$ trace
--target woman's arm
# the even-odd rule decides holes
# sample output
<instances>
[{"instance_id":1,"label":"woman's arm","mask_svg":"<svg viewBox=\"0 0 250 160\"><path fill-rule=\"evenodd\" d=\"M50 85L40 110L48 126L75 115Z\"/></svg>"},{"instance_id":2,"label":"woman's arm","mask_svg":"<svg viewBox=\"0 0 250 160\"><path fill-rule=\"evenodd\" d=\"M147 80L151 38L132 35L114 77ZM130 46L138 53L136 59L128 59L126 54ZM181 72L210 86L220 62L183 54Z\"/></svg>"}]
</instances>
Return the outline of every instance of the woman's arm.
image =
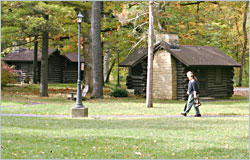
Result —
<instances>
[{"instance_id":1,"label":"woman's arm","mask_svg":"<svg viewBox=\"0 0 250 160\"><path fill-rule=\"evenodd\" d=\"M197 98L197 91L192 92L194 93L194 98Z\"/></svg>"}]
</instances>

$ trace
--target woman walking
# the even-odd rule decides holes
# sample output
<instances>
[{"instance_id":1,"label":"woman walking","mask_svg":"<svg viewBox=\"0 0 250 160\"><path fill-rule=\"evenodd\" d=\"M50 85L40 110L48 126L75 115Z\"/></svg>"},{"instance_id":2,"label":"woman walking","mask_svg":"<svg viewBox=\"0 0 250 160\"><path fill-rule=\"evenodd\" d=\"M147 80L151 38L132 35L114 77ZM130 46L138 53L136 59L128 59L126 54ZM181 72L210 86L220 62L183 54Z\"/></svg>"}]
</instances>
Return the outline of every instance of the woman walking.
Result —
<instances>
[{"instance_id":1,"label":"woman walking","mask_svg":"<svg viewBox=\"0 0 250 160\"><path fill-rule=\"evenodd\" d=\"M198 81L197 79L191 71L188 71L187 74L188 80L189 78L188 90L187 92L188 96L187 105L184 111L184 112L180 113L184 116L186 116L189 112L191 108L194 104L194 100L199 98L199 92ZM198 107L194 106L195 111L196 113L195 117L201 117L201 115Z\"/></svg>"}]
</instances>

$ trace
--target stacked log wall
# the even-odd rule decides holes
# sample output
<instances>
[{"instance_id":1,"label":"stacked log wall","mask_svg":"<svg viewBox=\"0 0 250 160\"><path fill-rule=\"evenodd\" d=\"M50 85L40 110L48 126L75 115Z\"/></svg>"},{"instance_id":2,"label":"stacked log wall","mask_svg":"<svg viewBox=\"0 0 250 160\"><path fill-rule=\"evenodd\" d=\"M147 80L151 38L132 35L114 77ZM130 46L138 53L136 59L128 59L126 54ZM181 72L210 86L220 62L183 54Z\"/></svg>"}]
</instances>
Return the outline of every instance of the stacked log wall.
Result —
<instances>
[{"instance_id":1,"label":"stacked log wall","mask_svg":"<svg viewBox=\"0 0 250 160\"><path fill-rule=\"evenodd\" d=\"M78 78L78 65L77 63L73 63L68 61L65 59L64 65L63 69L64 68L62 72L62 82L65 83L76 83ZM83 71L81 71L81 81L83 78Z\"/></svg>"},{"instance_id":2,"label":"stacked log wall","mask_svg":"<svg viewBox=\"0 0 250 160\"><path fill-rule=\"evenodd\" d=\"M184 64L177 60L175 61L177 61L176 65L177 73L177 99L180 100L186 100L187 98L186 94L188 86L188 81L186 75L187 69Z\"/></svg>"},{"instance_id":3,"label":"stacked log wall","mask_svg":"<svg viewBox=\"0 0 250 160\"><path fill-rule=\"evenodd\" d=\"M135 92L139 94L145 95L146 91L146 87L147 71L147 61L146 59L142 60L142 61L132 68L131 67L131 71L130 75L127 76L126 79L127 80L126 85L128 89L135 89Z\"/></svg>"},{"instance_id":4,"label":"stacked log wall","mask_svg":"<svg viewBox=\"0 0 250 160\"><path fill-rule=\"evenodd\" d=\"M29 77L32 82L33 80L33 63L31 62L14 62L10 63L6 63L12 66L13 64L15 67L15 69L21 71L21 74L19 78L17 79L23 82L26 77ZM37 74L38 75L39 75L38 71Z\"/></svg>"},{"instance_id":5,"label":"stacked log wall","mask_svg":"<svg viewBox=\"0 0 250 160\"><path fill-rule=\"evenodd\" d=\"M221 76L222 78L220 83L217 83L216 81L216 68L213 68L209 69L208 72L208 96L211 97L221 98L224 97L231 97L233 94L233 80L234 72L232 67L220 67L222 68L217 68L222 70L221 73L222 74Z\"/></svg>"},{"instance_id":6,"label":"stacked log wall","mask_svg":"<svg viewBox=\"0 0 250 160\"><path fill-rule=\"evenodd\" d=\"M207 89L204 91L207 93L206 96L210 97L219 98L232 97L233 93L233 86L234 82L233 81L234 71L233 67L206 67L207 80L204 82L199 82L202 83L207 83ZM195 67L189 68L184 65L184 64L177 60L177 99L182 100L187 99L187 95L186 94L188 86L188 80L186 76L187 71L189 70L193 71L196 75L200 75L195 72L195 70L200 70L205 68L203 67ZM221 71L221 82L219 83L216 82L216 69L220 69ZM201 97L204 97L204 95L201 95ZM200 78L199 76L198 79Z\"/></svg>"},{"instance_id":7,"label":"stacked log wall","mask_svg":"<svg viewBox=\"0 0 250 160\"><path fill-rule=\"evenodd\" d=\"M61 57L58 55L52 55L54 56L50 56L48 62L49 60L48 64L49 62L48 71L48 83L61 83L62 81L61 82L62 76L62 72L61 61Z\"/></svg>"}]
</instances>

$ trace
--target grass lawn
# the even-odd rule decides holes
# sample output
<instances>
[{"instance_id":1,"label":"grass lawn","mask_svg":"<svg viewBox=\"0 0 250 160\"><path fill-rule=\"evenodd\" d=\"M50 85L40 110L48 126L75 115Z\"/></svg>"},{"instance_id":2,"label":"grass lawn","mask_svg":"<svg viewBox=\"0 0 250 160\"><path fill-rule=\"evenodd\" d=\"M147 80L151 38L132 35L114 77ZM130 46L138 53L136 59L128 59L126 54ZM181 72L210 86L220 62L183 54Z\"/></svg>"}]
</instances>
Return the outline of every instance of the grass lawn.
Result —
<instances>
[{"instance_id":1,"label":"grass lawn","mask_svg":"<svg viewBox=\"0 0 250 160\"><path fill-rule=\"evenodd\" d=\"M1 144L2 149L1 153L3 159L184 159L204 159L208 158L217 159L249 159L249 117L230 117L225 118L221 117L197 118L192 117L152 118L85 118L81 119L61 118L16 117L7 117L3 116L1 119ZM33 85L21 87L10 87L2 89L1 112L17 114L70 115L71 109L75 102L67 100L67 93L75 90L73 85L60 85L54 84L49 86L50 92L50 97L45 97L41 98L37 92L39 85ZM83 104L89 108L89 115L178 115L183 109L185 101L154 100L154 108L145 108L145 99L137 96L126 98L109 98L105 93L105 98L100 100L91 100L83 101ZM200 110L203 115L249 115L249 102L243 97L232 97L241 101L229 101L207 102L203 101ZM104 88L104 92L107 93L112 86L108 86ZM33 104L30 102L42 103L44 104ZM194 114L193 108L190 114Z\"/></svg>"},{"instance_id":2,"label":"grass lawn","mask_svg":"<svg viewBox=\"0 0 250 160\"><path fill-rule=\"evenodd\" d=\"M2 158L11 159L27 159L87 159L127 159L167 159L176 158L203 159L207 158L218 159L249 159L249 139L248 118L184 118L144 118L122 119L93 119L89 118L83 119L51 118L12 117L2 117L2 129L1 133L2 151Z\"/></svg>"},{"instance_id":3,"label":"grass lawn","mask_svg":"<svg viewBox=\"0 0 250 160\"><path fill-rule=\"evenodd\" d=\"M179 115L182 110L183 110L185 103L184 101L176 101L154 102L154 108L146 108L145 103L145 99L137 99L127 98L125 99L115 99L93 100L83 101L83 105L87 106L89 109L89 114L92 115ZM3 107L1 110L2 113L12 113L39 114L70 115L71 111L71 108L75 105L75 101L59 101L61 100L54 101L51 99L52 102L48 101L42 102L46 104L27 105L21 104L25 102L22 102L6 100L2 100L2 106L10 106L10 103L18 107ZM219 102L202 102L202 106L200 108L202 114L211 115L249 115L249 101L220 102ZM194 114L193 108L189 114ZM30 99L25 101L31 101ZM41 97L40 102L42 98Z\"/></svg>"}]
</instances>

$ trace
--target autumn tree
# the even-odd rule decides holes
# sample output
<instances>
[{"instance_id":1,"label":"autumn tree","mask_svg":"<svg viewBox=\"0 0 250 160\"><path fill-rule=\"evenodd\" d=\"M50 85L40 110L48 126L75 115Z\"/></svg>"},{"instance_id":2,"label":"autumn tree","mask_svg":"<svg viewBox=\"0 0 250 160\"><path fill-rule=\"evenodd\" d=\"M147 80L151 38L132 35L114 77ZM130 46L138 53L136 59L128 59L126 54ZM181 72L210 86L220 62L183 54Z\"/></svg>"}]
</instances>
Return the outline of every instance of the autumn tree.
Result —
<instances>
[{"instance_id":1,"label":"autumn tree","mask_svg":"<svg viewBox=\"0 0 250 160\"><path fill-rule=\"evenodd\" d=\"M66 7L61 6L58 2L4 2L3 5L4 9L2 10L3 16L3 22L2 34L4 34L10 39L4 39L3 43L8 45L4 45L7 49L10 45L13 40L19 41L22 40L22 41L27 39L31 42L34 42L30 40L33 36L36 41L38 39L42 39L42 46L41 77L40 96L48 96L48 57L49 39L53 37L56 34L63 32L61 26L62 22L60 18L66 17L70 15L71 17L74 12L73 8ZM18 44L24 45L30 43L28 42ZM12 34L13 31L16 31L16 33Z\"/></svg>"}]
</instances>

